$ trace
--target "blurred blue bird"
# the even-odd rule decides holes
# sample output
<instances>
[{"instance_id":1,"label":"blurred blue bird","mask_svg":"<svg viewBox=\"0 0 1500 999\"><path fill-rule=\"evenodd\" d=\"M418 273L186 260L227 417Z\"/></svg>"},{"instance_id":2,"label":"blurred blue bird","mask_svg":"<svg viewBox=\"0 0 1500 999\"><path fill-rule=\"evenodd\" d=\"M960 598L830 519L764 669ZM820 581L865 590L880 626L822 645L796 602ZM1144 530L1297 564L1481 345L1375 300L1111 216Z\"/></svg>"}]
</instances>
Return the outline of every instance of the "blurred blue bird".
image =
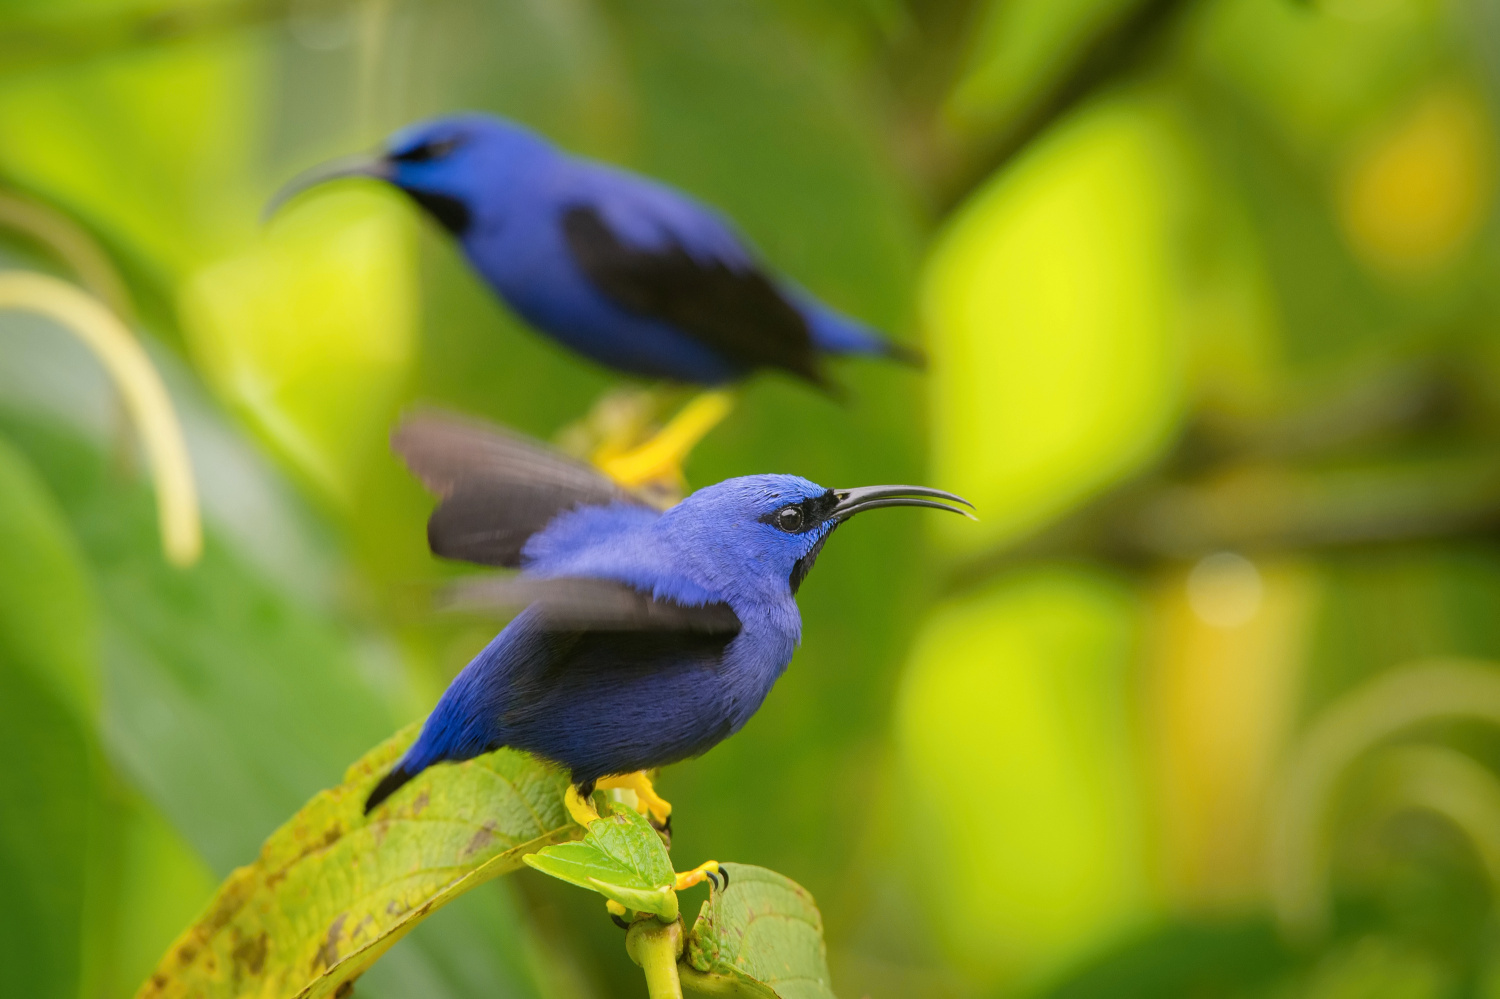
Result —
<instances>
[{"instance_id":1,"label":"blurred blue bird","mask_svg":"<svg viewBox=\"0 0 1500 999\"><path fill-rule=\"evenodd\" d=\"M425 414L405 421L393 443L425 485L443 498L428 523L429 546L440 556L521 569L516 576L486 579L460 591L460 604L525 607L453 680L407 753L368 795L367 813L433 763L465 760L504 746L531 752L571 771L570 808L586 801L601 779L623 777L701 754L740 729L759 707L800 643L801 621L795 596L833 530L858 512L893 506L929 507L961 513L966 500L937 490L906 485L830 490L793 475L756 475L731 479L699 490L664 512L645 504L593 468L496 429ZM640 777L642 799L661 803L654 817L663 824L671 811Z\"/></svg>"},{"instance_id":2,"label":"blurred blue bird","mask_svg":"<svg viewBox=\"0 0 1500 999\"><path fill-rule=\"evenodd\" d=\"M270 211L306 188L340 177L370 177L389 182L409 195L457 239L471 265L511 308L539 331L610 369L633 375L712 387L736 381L761 368L780 369L827 388L823 359L829 355L871 355L920 365L920 352L890 340L824 304L788 280L769 274L735 228L718 212L673 189L627 171L570 155L529 129L491 115L462 114L417 124L393 135L382 154L349 158L318 166L294 179L272 200Z\"/></svg>"}]
</instances>

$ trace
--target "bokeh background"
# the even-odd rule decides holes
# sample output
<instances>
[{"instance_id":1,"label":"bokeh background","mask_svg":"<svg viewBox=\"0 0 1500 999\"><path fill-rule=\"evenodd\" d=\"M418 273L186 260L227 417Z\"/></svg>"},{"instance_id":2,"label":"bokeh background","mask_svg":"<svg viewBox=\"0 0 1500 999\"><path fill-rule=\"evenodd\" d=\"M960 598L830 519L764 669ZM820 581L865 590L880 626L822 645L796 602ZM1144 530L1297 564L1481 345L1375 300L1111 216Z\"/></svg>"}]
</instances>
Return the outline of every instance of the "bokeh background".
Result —
<instances>
[{"instance_id":1,"label":"bokeh background","mask_svg":"<svg viewBox=\"0 0 1500 999\"><path fill-rule=\"evenodd\" d=\"M96 358L63 327L16 311L0 315L0 992L31 997L128 997L220 880L305 800L396 726L420 717L495 626L427 613L425 594L454 571L428 557L421 528L431 502L388 453L387 432L403 407L429 401L552 437L616 381L528 332L486 295L444 236L396 194L359 181L328 187L261 225L266 197L293 172L429 114L476 107L520 118L573 149L654 174L726 209L774 263L824 297L932 353L926 376L869 363L844 365L845 405L774 376L758 380L686 467L694 486L749 472L792 471L831 485L921 481L969 495L983 522L896 512L842 530L803 591L804 649L743 733L659 780L675 806L678 867L712 857L771 866L808 886L822 903L836 990L854 996L1500 997L1500 235L1495 222L1500 3L1475 0L9 0L0 12L0 266L52 273L99 295L144 341L183 422L205 514L206 551L190 569L163 559L149 474L119 397ZM359 982L360 995L444 999L640 995L640 978L594 896L525 872L478 890L433 917Z\"/></svg>"}]
</instances>

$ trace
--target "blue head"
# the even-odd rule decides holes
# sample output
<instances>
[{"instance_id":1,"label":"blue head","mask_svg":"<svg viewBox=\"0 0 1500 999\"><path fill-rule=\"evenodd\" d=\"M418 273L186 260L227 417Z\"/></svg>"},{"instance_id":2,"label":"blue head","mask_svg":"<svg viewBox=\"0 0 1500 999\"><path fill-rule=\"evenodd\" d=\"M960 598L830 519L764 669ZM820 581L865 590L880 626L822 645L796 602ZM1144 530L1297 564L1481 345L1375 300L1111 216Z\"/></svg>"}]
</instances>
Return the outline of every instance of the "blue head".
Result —
<instances>
[{"instance_id":1,"label":"blue head","mask_svg":"<svg viewBox=\"0 0 1500 999\"><path fill-rule=\"evenodd\" d=\"M386 181L408 194L441 224L460 238L475 225L494 225L503 221L512 198L526 195L527 176L544 167L559 152L546 139L521 125L487 114L465 113L428 120L407 127L392 135L380 154L347 157L314 167L290 181L272 199L267 213L308 188L338 178L367 177Z\"/></svg>"},{"instance_id":2,"label":"blue head","mask_svg":"<svg viewBox=\"0 0 1500 999\"><path fill-rule=\"evenodd\" d=\"M796 594L833 530L853 515L871 509L895 506L927 507L970 515L956 504L970 505L958 496L937 490L912 486L876 486L847 489L829 489L798 476L763 474L730 479L699 490L662 515L658 525L675 539L681 552L723 592L753 592L772 598Z\"/></svg>"}]
</instances>

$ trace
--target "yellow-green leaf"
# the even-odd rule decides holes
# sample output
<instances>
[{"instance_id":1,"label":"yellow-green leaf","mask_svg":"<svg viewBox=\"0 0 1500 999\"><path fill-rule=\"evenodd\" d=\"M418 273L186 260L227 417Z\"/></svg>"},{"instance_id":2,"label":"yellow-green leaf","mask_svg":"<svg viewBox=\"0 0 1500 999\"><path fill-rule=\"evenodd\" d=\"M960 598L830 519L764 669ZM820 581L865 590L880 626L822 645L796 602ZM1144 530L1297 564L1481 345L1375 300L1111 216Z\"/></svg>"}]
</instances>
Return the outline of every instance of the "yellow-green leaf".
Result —
<instances>
[{"instance_id":1,"label":"yellow-green leaf","mask_svg":"<svg viewBox=\"0 0 1500 999\"><path fill-rule=\"evenodd\" d=\"M505 749L464 763L432 767L367 817L362 806L371 789L414 739L419 728L414 724L370 752L348 770L343 784L320 793L267 840L257 861L234 872L223 884L202 918L175 942L137 999L256 997L329 997L364 971L395 942L435 909L484 881L519 868L523 854L583 833L568 817L561 801L567 778L527 755Z\"/></svg>"},{"instance_id":2,"label":"yellow-green leaf","mask_svg":"<svg viewBox=\"0 0 1500 999\"><path fill-rule=\"evenodd\" d=\"M937 608L918 635L898 698L896 727L902 811L911 823L908 841L936 932L955 963L986 984L1043 974L1150 912L1150 894L1139 766L1133 735L1129 675L1140 611L1128 589L1096 571L1048 567L1008 578Z\"/></svg>"},{"instance_id":3,"label":"yellow-green leaf","mask_svg":"<svg viewBox=\"0 0 1500 999\"><path fill-rule=\"evenodd\" d=\"M710 899L703 906L685 944L682 977L686 987L710 995L734 995L772 999L834 999L823 937L821 915L808 891L776 872L755 866L725 863L720 866L728 878L728 887L722 890L712 881Z\"/></svg>"},{"instance_id":4,"label":"yellow-green leaf","mask_svg":"<svg viewBox=\"0 0 1500 999\"><path fill-rule=\"evenodd\" d=\"M629 807L620 807L593 823L582 840L549 847L523 858L526 864L542 872L581 887L592 889L630 909L651 913L666 921L676 920L679 909L676 894L672 887L675 879L670 857L659 835L645 818Z\"/></svg>"},{"instance_id":5,"label":"yellow-green leaf","mask_svg":"<svg viewBox=\"0 0 1500 999\"><path fill-rule=\"evenodd\" d=\"M1181 408L1184 342L1173 241L1185 174L1176 137L1164 114L1141 100L1119 100L1075 118L1014 166L998 175L963 208L934 251L924 277L923 306L933 352L933 479L973 500L984 518L960 533L938 525L955 544L999 543L1015 537L1149 461L1164 445Z\"/></svg>"},{"instance_id":6,"label":"yellow-green leaf","mask_svg":"<svg viewBox=\"0 0 1500 999\"><path fill-rule=\"evenodd\" d=\"M196 362L219 394L242 411L298 469L337 501L353 499L369 456L382 452L396 402L415 354L417 322L416 231L409 210L379 190L338 190L300 200L275 221L262 241L243 254L198 272L186 285L181 295L182 323Z\"/></svg>"}]
</instances>

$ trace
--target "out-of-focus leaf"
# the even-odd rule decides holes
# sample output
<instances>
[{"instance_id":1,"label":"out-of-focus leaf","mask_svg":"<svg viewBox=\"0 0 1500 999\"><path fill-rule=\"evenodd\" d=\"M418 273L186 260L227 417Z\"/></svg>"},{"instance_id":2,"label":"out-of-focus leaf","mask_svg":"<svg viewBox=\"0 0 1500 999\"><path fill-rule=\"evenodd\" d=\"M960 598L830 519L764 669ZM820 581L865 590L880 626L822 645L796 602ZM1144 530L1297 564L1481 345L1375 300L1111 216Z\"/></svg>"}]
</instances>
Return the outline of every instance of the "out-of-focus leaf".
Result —
<instances>
[{"instance_id":1,"label":"out-of-focus leaf","mask_svg":"<svg viewBox=\"0 0 1500 999\"><path fill-rule=\"evenodd\" d=\"M986 982L1042 972L1143 917L1151 910L1137 755L1133 737L1127 671L1134 650L1137 609L1127 590L1095 572L1049 568L1006 579L936 609L917 639L898 698L896 728L902 809L923 899L945 947L960 966Z\"/></svg>"},{"instance_id":2,"label":"out-of-focus leaf","mask_svg":"<svg viewBox=\"0 0 1500 999\"><path fill-rule=\"evenodd\" d=\"M93 448L49 425L6 411L2 423L40 468L63 505L93 570L104 623L104 738L110 757L221 877L254 855L267 835L392 725L380 674L381 636L366 633L363 647L318 604L270 579L222 542L211 518L205 560L186 574L163 564L156 539L152 498ZM442 942L419 929L362 988L370 996L400 996L415 988L423 995L456 999L508 990L519 996L542 994L534 954L536 939L504 904L445 914L453 936L475 942L489 957L455 967ZM221 468L212 435L198 440L205 468ZM121 961L130 961L129 939L122 939Z\"/></svg>"},{"instance_id":3,"label":"out-of-focus leaf","mask_svg":"<svg viewBox=\"0 0 1500 999\"><path fill-rule=\"evenodd\" d=\"M823 937L822 917L810 894L798 884L775 872L749 865L727 863L720 865L729 878L728 887L720 891L715 882L685 942L683 977L686 987L708 994L785 999L834 999Z\"/></svg>"},{"instance_id":4,"label":"out-of-focus leaf","mask_svg":"<svg viewBox=\"0 0 1500 999\"><path fill-rule=\"evenodd\" d=\"M548 847L522 858L528 866L577 886L593 890L633 910L651 913L668 922L677 918L679 907L673 884L675 878L671 860L661 838L646 819L629 806L615 809L592 824L582 840Z\"/></svg>"},{"instance_id":5,"label":"out-of-focus leaf","mask_svg":"<svg viewBox=\"0 0 1500 999\"><path fill-rule=\"evenodd\" d=\"M78 546L61 511L41 480L9 443L0 438L0 654L15 668L29 669L70 708L85 725L91 725L98 709L97 633L94 600Z\"/></svg>"},{"instance_id":6,"label":"out-of-focus leaf","mask_svg":"<svg viewBox=\"0 0 1500 999\"><path fill-rule=\"evenodd\" d=\"M150 803L136 797L123 802L119 832L119 877L116 892L114 962L110 996L131 996L153 969L170 942L200 913L217 886L215 877L197 853Z\"/></svg>"},{"instance_id":7,"label":"out-of-focus leaf","mask_svg":"<svg viewBox=\"0 0 1500 999\"><path fill-rule=\"evenodd\" d=\"M90 927L93 894L99 890L98 846L108 834L100 788L101 761L91 737L74 712L29 669L0 653L0 752L6 762L0 770L0 892L7 902L0 910L0 961L5 969L7 992L46 999L73 999L97 984L85 980L97 955Z\"/></svg>"},{"instance_id":8,"label":"out-of-focus leaf","mask_svg":"<svg viewBox=\"0 0 1500 999\"><path fill-rule=\"evenodd\" d=\"M1372 936L1335 950L1327 955L1310 974L1300 993L1308 999L1433 999L1455 993L1455 987L1450 974L1434 956L1396 939Z\"/></svg>"},{"instance_id":9,"label":"out-of-focus leaf","mask_svg":"<svg viewBox=\"0 0 1500 999\"><path fill-rule=\"evenodd\" d=\"M1050 999L1191 999L1202 996L1233 997L1262 995L1265 986L1295 966L1295 961L1267 919L1168 924L1124 941L1091 960L1044 994Z\"/></svg>"},{"instance_id":10,"label":"out-of-focus leaf","mask_svg":"<svg viewBox=\"0 0 1500 999\"><path fill-rule=\"evenodd\" d=\"M318 794L267 841L256 862L231 874L201 920L180 937L139 993L139 997L269 995L328 997L353 980L430 912L487 880L518 868L523 854L578 834L561 803L566 778L522 753L504 750L464 763L434 767L367 818L362 807L373 786L413 741L420 727L412 725L374 749L350 768L343 784Z\"/></svg>"},{"instance_id":11,"label":"out-of-focus leaf","mask_svg":"<svg viewBox=\"0 0 1500 999\"><path fill-rule=\"evenodd\" d=\"M1443 48L1443 5L1417 0L1393 0L1378 7L1332 0L1310 11L1292 3L1227 0L1207 6L1191 37L1190 50L1207 72L1250 100L1279 135L1304 157L1324 158L1432 69Z\"/></svg>"},{"instance_id":12,"label":"out-of-focus leaf","mask_svg":"<svg viewBox=\"0 0 1500 999\"><path fill-rule=\"evenodd\" d=\"M1495 129L1478 95L1463 87L1449 85L1428 93L1381 128L1358 148L1344 169L1339 192L1340 221L1355 252L1378 274L1402 281L1429 278L1463 253L1488 216L1494 193Z\"/></svg>"},{"instance_id":13,"label":"out-of-focus leaf","mask_svg":"<svg viewBox=\"0 0 1500 999\"><path fill-rule=\"evenodd\" d=\"M370 456L384 453L386 434L414 355L417 324L415 228L410 209L398 203L392 193L373 190L338 190L306 196L276 219L263 242L239 256L200 271L184 286L181 307L186 336L198 365L221 397L244 413L293 465L336 501L352 501Z\"/></svg>"},{"instance_id":14,"label":"out-of-focus leaf","mask_svg":"<svg viewBox=\"0 0 1500 999\"><path fill-rule=\"evenodd\" d=\"M0 438L0 760L0 898L0 963L9 989L28 996L70 998L99 988L98 918L103 906L103 849L111 834L103 791L103 764L93 730L97 692L94 608L69 534L53 501L35 473L9 443Z\"/></svg>"},{"instance_id":15,"label":"out-of-focus leaf","mask_svg":"<svg viewBox=\"0 0 1500 999\"><path fill-rule=\"evenodd\" d=\"M946 112L956 125L971 130L1006 126L1023 112L1074 63L1081 49L1139 5L1143 0L990 0L984 6L964 73L947 99Z\"/></svg>"},{"instance_id":16,"label":"out-of-focus leaf","mask_svg":"<svg viewBox=\"0 0 1500 999\"><path fill-rule=\"evenodd\" d=\"M141 262L154 279L181 276L250 231L254 218L254 191L248 179L257 161L251 141L258 114L261 63L251 38L226 32L194 44L173 45L80 63L69 60L36 72L9 75L0 81L0 128L7 137L0 164L8 178L71 212Z\"/></svg>"},{"instance_id":17,"label":"out-of-focus leaf","mask_svg":"<svg viewBox=\"0 0 1500 999\"><path fill-rule=\"evenodd\" d=\"M1006 541L1149 461L1164 447L1179 414L1184 390L1180 290L1174 264L1173 235L1188 179L1169 118L1140 100L1120 100L1093 110L1073 121L991 182L963 207L928 261L922 303L932 339L933 478L972 500L984 516L978 532L987 543ZM943 537L972 549L977 532L967 523L962 534L942 524Z\"/></svg>"}]
</instances>

